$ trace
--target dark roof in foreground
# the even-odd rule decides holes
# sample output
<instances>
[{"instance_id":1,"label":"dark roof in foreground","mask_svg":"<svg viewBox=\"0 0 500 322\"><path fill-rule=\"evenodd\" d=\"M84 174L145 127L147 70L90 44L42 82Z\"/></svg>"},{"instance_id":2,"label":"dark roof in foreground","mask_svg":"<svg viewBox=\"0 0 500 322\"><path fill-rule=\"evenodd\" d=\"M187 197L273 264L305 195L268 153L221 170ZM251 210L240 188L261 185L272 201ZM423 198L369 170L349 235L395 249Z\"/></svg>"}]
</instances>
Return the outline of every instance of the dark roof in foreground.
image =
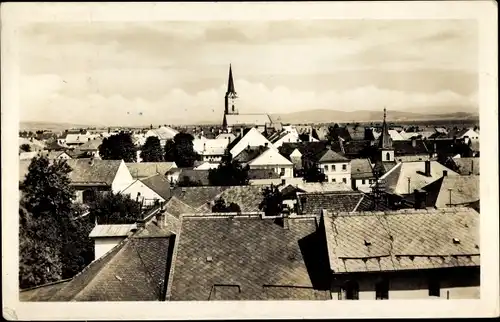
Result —
<instances>
[{"instance_id":1,"label":"dark roof in foreground","mask_svg":"<svg viewBox=\"0 0 500 322\"><path fill-rule=\"evenodd\" d=\"M278 299L301 300L329 299L326 258L321 258L321 253L326 254L326 249L320 250L322 243L317 240L315 218L295 219L289 218L289 229L285 229L272 219L262 219L258 216L231 216L219 214L210 216L207 214L198 216L182 216L181 230L176 247L170 277L168 298L174 301L241 300L267 300Z\"/></svg>"},{"instance_id":2,"label":"dark roof in foreground","mask_svg":"<svg viewBox=\"0 0 500 322\"><path fill-rule=\"evenodd\" d=\"M388 271L454 267L479 266L480 262L479 237L479 214L471 208L453 207L434 210L420 210L408 209L397 211L375 212L367 212L355 214L328 214L323 215L327 242L330 267L334 273Z\"/></svg>"},{"instance_id":3,"label":"dark roof in foreground","mask_svg":"<svg viewBox=\"0 0 500 322\"><path fill-rule=\"evenodd\" d=\"M173 241L173 236L169 230L162 230L161 235L153 222L149 223L146 228L129 237L102 257L89 264L84 270L62 285L55 284L49 292L50 286L44 286L43 295L37 288L20 292L20 298L29 301L59 301L63 302L72 301L160 301L164 290L167 268L167 260L169 256L169 247ZM154 234L143 233L151 228L154 230Z\"/></svg>"},{"instance_id":4,"label":"dark roof in foreground","mask_svg":"<svg viewBox=\"0 0 500 322\"><path fill-rule=\"evenodd\" d=\"M361 192L350 191L352 192L338 191L340 192L312 193L298 193L298 204L302 214L313 215L320 215L323 209L332 212L348 212L380 210L388 210L389 208L382 203L375 203L373 199L368 195Z\"/></svg>"}]
</instances>

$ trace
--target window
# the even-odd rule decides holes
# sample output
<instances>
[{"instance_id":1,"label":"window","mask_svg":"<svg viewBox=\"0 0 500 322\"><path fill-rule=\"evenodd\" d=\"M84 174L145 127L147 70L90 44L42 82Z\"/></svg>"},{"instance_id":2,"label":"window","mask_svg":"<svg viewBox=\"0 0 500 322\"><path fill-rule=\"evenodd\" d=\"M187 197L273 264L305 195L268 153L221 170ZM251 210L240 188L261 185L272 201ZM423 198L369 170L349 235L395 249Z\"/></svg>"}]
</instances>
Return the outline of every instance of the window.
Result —
<instances>
[{"instance_id":1,"label":"window","mask_svg":"<svg viewBox=\"0 0 500 322\"><path fill-rule=\"evenodd\" d=\"M375 284L376 301L377 300L384 300L389 299L389 285L388 280L384 279Z\"/></svg>"},{"instance_id":2,"label":"window","mask_svg":"<svg viewBox=\"0 0 500 322\"><path fill-rule=\"evenodd\" d=\"M386 154L386 161L390 161L390 154L388 151Z\"/></svg>"},{"instance_id":3,"label":"window","mask_svg":"<svg viewBox=\"0 0 500 322\"><path fill-rule=\"evenodd\" d=\"M336 182L336 179L334 178L333 177L332 182Z\"/></svg>"},{"instance_id":4,"label":"window","mask_svg":"<svg viewBox=\"0 0 500 322\"><path fill-rule=\"evenodd\" d=\"M359 286L357 282L353 281L349 281L345 284L344 289L344 296L346 300L359 300Z\"/></svg>"},{"instance_id":5,"label":"window","mask_svg":"<svg viewBox=\"0 0 500 322\"><path fill-rule=\"evenodd\" d=\"M336 171L336 166L335 165L331 165L331 171Z\"/></svg>"},{"instance_id":6,"label":"window","mask_svg":"<svg viewBox=\"0 0 500 322\"><path fill-rule=\"evenodd\" d=\"M342 165L342 170L345 171L347 170L347 165L345 164Z\"/></svg>"},{"instance_id":7,"label":"window","mask_svg":"<svg viewBox=\"0 0 500 322\"><path fill-rule=\"evenodd\" d=\"M431 277L429 281L429 296L441 297L440 296L440 285L439 280L435 277Z\"/></svg>"},{"instance_id":8,"label":"window","mask_svg":"<svg viewBox=\"0 0 500 322\"><path fill-rule=\"evenodd\" d=\"M346 178L342 178L342 181L345 183L347 183L347 179Z\"/></svg>"},{"instance_id":9,"label":"window","mask_svg":"<svg viewBox=\"0 0 500 322\"><path fill-rule=\"evenodd\" d=\"M365 180L363 178L362 182L363 186L365 184Z\"/></svg>"},{"instance_id":10,"label":"window","mask_svg":"<svg viewBox=\"0 0 500 322\"><path fill-rule=\"evenodd\" d=\"M325 165L324 167L324 171L327 172L328 172L328 165Z\"/></svg>"},{"instance_id":11,"label":"window","mask_svg":"<svg viewBox=\"0 0 500 322\"><path fill-rule=\"evenodd\" d=\"M285 174L285 168L281 168L280 175L280 176L284 176Z\"/></svg>"}]
</instances>

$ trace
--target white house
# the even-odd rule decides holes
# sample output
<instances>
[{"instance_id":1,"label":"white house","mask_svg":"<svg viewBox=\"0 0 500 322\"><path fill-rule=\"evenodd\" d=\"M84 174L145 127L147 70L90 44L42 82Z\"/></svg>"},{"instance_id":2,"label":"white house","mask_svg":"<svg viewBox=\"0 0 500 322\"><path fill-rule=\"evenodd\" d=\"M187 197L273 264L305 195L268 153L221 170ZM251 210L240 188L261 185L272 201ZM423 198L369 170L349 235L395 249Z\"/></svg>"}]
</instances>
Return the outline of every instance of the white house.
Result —
<instances>
[{"instance_id":1,"label":"white house","mask_svg":"<svg viewBox=\"0 0 500 322\"><path fill-rule=\"evenodd\" d=\"M176 134L180 133L174 129L170 127L161 126L161 127L155 129L151 129L146 132L145 137L147 140L147 137L154 136L158 137L162 146L165 146L166 142L174 138Z\"/></svg>"},{"instance_id":2,"label":"white house","mask_svg":"<svg viewBox=\"0 0 500 322\"><path fill-rule=\"evenodd\" d=\"M250 169L272 169L282 178L289 178L293 177L293 163L280 154L276 149L272 148L267 148L264 152L248 163Z\"/></svg>"},{"instance_id":3,"label":"white house","mask_svg":"<svg viewBox=\"0 0 500 322\"><path fill-rule=\"evenodd\" d=\"M373 169L369 159L352 159L351 162L351 183L353 189L358 190L365 192L370 192L372 184L375 182L375 177L373 173Z\"/></svg>"},{"instance_id":4,"label":"white house","mask_svg":"<svg viewBox=\"0 0 500 322\"><path fill-rule=\"evenodd\" d=\"M460 139L464 139L466 144L470 142L468 141L477 142L479 141L479 133L470 128L466 128L468 129L464 129L457 131L451 131L447 134L451 137L455 137L460 140Z\"/></svg>"},{"instance_id":5,"label":"white house","mask_svg":"<svg viewBox=\"0 0 500 322\"><path fill-rule=\"evenodd\" d=\"M88 236L94 240L94 244L95 250L94 260L97 260L110 251L127 237L131 233L137 229L136 224L120 224L116 225L96 225Z\"/></svg>"},{"instance_id":6,"label":"white house","mask_svg":"<svg viewBox=\"0 0 500 322\"><path fill-rule=\"evenodd\" d=\"M170 183L167 177L161 174L157 174L147 178L142 179L138 179L134 181L120 193L124 195L129 195L131 199L136 200L143 203L143 205L148 206L153 205L157 202L165 202L169 200L170 194Z\"/></svg>"},{"instance_id":7,"label":"white house","mask_svg":"<svg viewBox=\"0 0 500 322\"><path fill-rule=\"evenodd\" d=\"M207 139L203 136L200 138L195 138L193 141L193 148L198 154L202 156L203 161L214 162L220 162L230 141L228 138L216 139Z\"/></svg>"},{"instance_id":8,"label":"white house","mask_svg":"<svg viewBox=\"0 0 500 322\"><path fill-rule=\"evenodd\" d=\"M325 175L328 182L337 183L335 182L351 183L351 167L350 160L336 152L330 149L328 149L318 162L320 169Z\"/></svg>"},{"instance_id":9,"label":"white house","mask_svg":"<svg viewBox=\"0 0 500 322\"><path fill-rule=\"evenodd\" d=\"M252 128L234 145L230 151L231 155L234 157L241 153L245 149L249 146L272 146L271 142L260 133L258 129Z\"/></svg>"}]
</instances>

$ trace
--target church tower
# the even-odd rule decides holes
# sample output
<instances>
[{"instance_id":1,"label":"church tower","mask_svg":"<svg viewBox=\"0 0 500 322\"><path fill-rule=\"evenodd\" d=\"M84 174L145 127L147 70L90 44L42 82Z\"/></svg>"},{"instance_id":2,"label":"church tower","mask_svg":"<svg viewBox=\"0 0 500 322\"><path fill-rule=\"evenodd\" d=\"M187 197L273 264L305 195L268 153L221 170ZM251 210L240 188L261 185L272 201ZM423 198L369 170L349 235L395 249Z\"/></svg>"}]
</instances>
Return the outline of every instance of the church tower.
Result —
<instances>
[{"instance_id":1,"label":"church tower","mask_svg":"<svg viewBox=\"0 0 500 322\"><path fill-rule=\"evenodd\" d=\"M227 91L225 95L225 112L224 110L225 115L238 114L238 110L235 106L235 102L238 97L234 87L234 83L232 73L232 68L230 63L229 74Z\"/></svg>"},{"instance_id":2,"label":"church tower","mask_svg":"<svg viewBox=\"0 0 500 322\"><path fill-rule=\"evenodd\" d=\"M379 139L379 144L378 148L380 153L381 159L381 161L386 162L394 161L394 153L393 142L391 137L388 131L388 127L386 121L386 108L384 108L384 117L383 121L382 132Z\"/></svg>"}]
</instances>

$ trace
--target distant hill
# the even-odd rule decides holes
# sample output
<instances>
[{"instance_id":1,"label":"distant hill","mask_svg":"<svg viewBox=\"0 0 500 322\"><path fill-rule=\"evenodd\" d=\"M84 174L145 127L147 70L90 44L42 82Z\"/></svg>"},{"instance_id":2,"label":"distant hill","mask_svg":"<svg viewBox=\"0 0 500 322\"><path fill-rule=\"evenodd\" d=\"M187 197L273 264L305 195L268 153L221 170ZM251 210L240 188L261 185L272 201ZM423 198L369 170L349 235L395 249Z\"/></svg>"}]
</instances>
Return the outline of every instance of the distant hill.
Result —
<instances>
[{"instance_id":1,"label":"distant hill","mask_svg":"<svg viewBox=\"0 0 500 322\"><path fill-rule=\"evenodd\" d=\"M361 110L348 112L323 109L312 109L293 113L271 114L271 116L274 120L286 123L298 124L303 123L329 123L336 122L340 123L363 122L381 122L383 118L383 110L375 111ZM413 121L461 119L466 120L477 120L479 116L478 112L471 111L461 112L451 112L447 113L442 111L452 111L457 109L439 107L435 109L427 108L426 111L433 111L434 113L418 111L418 112L400 111L388 110L388 121ZM20 122L20 130L42 130L61 131L72 128L81 128L96 127L99 129L106 129L106 126L65 123L47 122ZM178 125L207 125L211 124L216 125L220 125L220 119L202 120L198 121L195 119L175 122L171 120L165 124ZM119 125L108 125L111 127L119 127ZM143 126L149 126L149 124L143 124Z\"/></svg>"},{"instance_id":2,"label":"distant hill","mask_svg":"<svg viewBox=\"0 0 500 322\"><path fill-rule=\"evenodd\" d=\"M284 123L322 123L337 122L341 123L352 122L380 122L383 118L383 111L368 111L364 110L348 112L320 109L313 110L282 114L273 114L272 118L277 121L280 121ZM438 114L424 114L415 112L397 111L389 111L387 118L390 121L428 120L445 119L478 119L478 113L464 112L458 112Z\"/></svg>"}]
</instances>

